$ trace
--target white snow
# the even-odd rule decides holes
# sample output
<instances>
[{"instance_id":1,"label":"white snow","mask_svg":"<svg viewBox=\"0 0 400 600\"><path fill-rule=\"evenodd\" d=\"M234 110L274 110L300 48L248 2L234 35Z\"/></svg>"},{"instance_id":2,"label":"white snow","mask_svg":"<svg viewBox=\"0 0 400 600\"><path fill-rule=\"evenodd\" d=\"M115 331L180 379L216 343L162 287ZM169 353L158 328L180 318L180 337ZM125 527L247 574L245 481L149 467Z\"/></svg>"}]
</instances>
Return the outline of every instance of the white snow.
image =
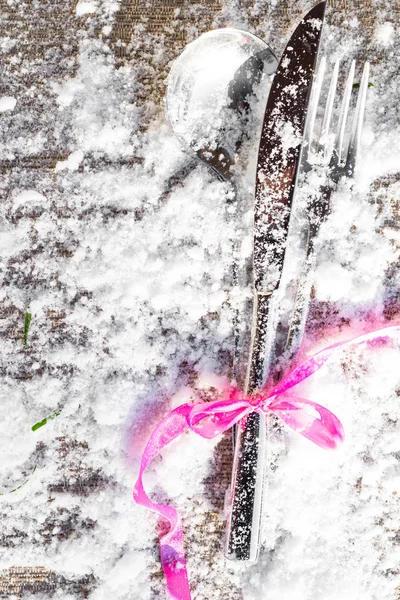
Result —
<instances>
[{"instance_id":1,"label":"white snow","mask_svg":"<svg viewBox=\"0 0 400 600\"><path fill-rule=\"evenodd\" d=\"M151 93L141 107L141 77L150 57L118 64L108 44L82 30L76 66L65 74L51 73L46 83L57 142L66 154L43 175L22 170L2 174L0 257L3 284L0 297L11 332L1 341L5 372L0 385L3 405L0 444L2 459L1 490L24 479L23 472L31 469L36 442L42 440L46 447L35 474L18 492L1 497L2 534L12 536L15 528L28 536L8 549L0 567L41 564L67 578L93 575L96 581L89 600L166 598L158 559L156 518L133 504L132 489L141 451L152 429L170 409L226 386L232 375L233 332L237 309L242 327L250 320L245 303L252 294L251 284L231 280L236 255L241 266L250 264L252 247L252 192L263 98L254 104L254 133L242 148L238 171L242 181L236 198L232 185L221 182L200 162L190 170L191 157L181 148ZM268 469L262 551L257 565L232 565L223 558L223 516L216 498L223 483L215 479L218 443L187 435L166 449L146 475L146 484L154 499L174 502L182 515L194 599L204 600L396 600L400 583L398 567L400 421L399 416L399 347L391 344L373 350L364 348L343 351L298 389L298 394L329 407L343 421L347 440L339 450L328 453L289 431L268 442L270 464L276 458L278 469ZM386 15L378 22L370 48L372 66L362 150L353 189L341 184L332 197L332 211L320 232L319 252L313 277L313 297L303 350L306 354L370 328L399 322L399 223L394 208L399 206L400 127L398 121L399 26ZM330 67L340 55L344 64L360 51L362 21L352 18L350 31L332 26L325 31L325 49ZM110 480L85 496L47 490L50 482L58 482L76 460L77 475L89 467ZM25 130L21 125L17 133L2 138L2 158L12 152L28 157L51 147L47 132ZM55 530L45 545L41 532L47 520L65 509L79 514L69 539L59 539ZM117 2L78 2L76 15L102 14L103 33L109 36ZM224 8L224 24L248 27L246 10L232 2ZM255 32L280 48L287 38L266 19ZM28 350L22 349L20 335L27 306L33 315ZM89 446L60 458L60 440L63 436ZM15 118L16 98L7 95L0 99L4 119ZM62 406L63 413L33 434L29 427ZM8 373L20 365L40 375L18 381ZM63 336L54 324L56 312L63 312ZM261 2L250 10L266 11L277 2ZM288 127L284 138L289 146L299 142ZM375 64L374 52L394 54ZM85 529L78 519L95 520L93 529ZM14 45L5 38L0 45L5 54ZM54 598L77 598L58 590ZM25 283L33 272L39 285ZM387 318L393 303L393 322Z\"/></svg>"},{"instance_id":2,"label":"white snow","mask_svg":"<svg viewBox=\"0 0 400 600\"><path fill-rule=\"evenodd\" d=\"M76 14L79 16L96 12L97 8L96 4L92 2L85 2L79 1L76 6Z\"/></svg>"},{"instance_id":3,"label":"white snow","mask_svg":"<svg viewBox=\"0 0 400 600\"><path fill-rule=\"evenodd\" d=\"M55 168L56 171L67 169L74 171L78 169L83 160L84 156L83 151L77 150L68 156L67 160L63 161L58 161Z\"/></svg>"},{"instance_id":4,"label":"white snow","mask_svg":"<svg viewBox=\"0 0 400 600\"><path fill-rule=\"evenodd\" d=\"M395 33L395 28L394 23L387 21L378 25L375 31L375 38L378 44L385 47L391 46L393 44Z\"/></svg>"},{"instance_id":5,"label":"white snow","mask_svg":"<svg viewBox=\"0 0 400 600\"><path fill-rule=\"evenodd\" d=\"M11 96L3 96L1 97L0 98L0 112L2 112L13 111L17 103L17 99Z\"/></svg>"}]
</instances>

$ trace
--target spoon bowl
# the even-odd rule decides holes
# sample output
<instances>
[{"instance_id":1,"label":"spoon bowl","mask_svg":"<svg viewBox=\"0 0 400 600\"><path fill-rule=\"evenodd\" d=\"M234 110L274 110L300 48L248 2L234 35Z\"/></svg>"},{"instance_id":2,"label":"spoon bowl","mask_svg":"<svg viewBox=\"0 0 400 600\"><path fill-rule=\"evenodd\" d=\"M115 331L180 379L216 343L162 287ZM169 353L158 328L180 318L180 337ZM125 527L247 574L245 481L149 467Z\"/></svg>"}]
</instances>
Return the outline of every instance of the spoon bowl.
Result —
<instances>
[{"instance_id":1,"label":"spoon bowl","mask_svg":"<svg viewBox=\"0 0 400 600\"><path fill-rule=\"evenodd\" d=\"M229 180L232 176L231 167L237 160L237 154L244 136L249 115L249 100L264 73L270 75L276 70L278 63L276 56L264 41L248 32L232 28L213 30L203 34L187 46L173 64L167 80L166 101L166 111L168 119L174 132L184 147L213 169L222 180Z\"/></svg>"}]
</instances>

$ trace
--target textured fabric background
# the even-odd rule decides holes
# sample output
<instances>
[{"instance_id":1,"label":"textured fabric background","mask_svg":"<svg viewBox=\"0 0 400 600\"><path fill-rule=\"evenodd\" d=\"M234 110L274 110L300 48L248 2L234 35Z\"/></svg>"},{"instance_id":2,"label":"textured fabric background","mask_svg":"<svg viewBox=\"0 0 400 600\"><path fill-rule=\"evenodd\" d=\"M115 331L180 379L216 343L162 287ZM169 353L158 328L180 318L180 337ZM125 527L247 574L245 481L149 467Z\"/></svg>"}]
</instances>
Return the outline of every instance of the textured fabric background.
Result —
<instances>
[{"instance_id":1,"label":"textured fabric background","mask_svg":"<svg viewBox=\"0 0 400 600\"><path fill-rule=\"evenodd\" d=\"M120 72L113 80L121 121L137 120L139 136L153 119L162 114L166 75L172 61L188 42L212 27L239 26L266 37L279 56L294 25L313 3L258 0L192 0L120 1L118 5L100 0L95 13L79 15L76 2L68 0L2 0L0 4L0 45L2 53L0 96L13 96L19 99L14 111L0 116L0 168L1 218L6 227L24 222L29 236L29 247L24 247L11 235L3 238L1 267L3 281L0 299L1 373L4 384L19 391L15 398L27 403L26 418L28 426L77 395L81 385L95 396L101 382L110 387L105 393L112 394L114 382L129 380L129 368L114 350L113 337L130 321L129 310L119 309L117 292L115 313L103 317L101 301L69 265L80 252L98 249L95 228L111 229L141 220L145 207L131 208L118 201L119 181L130 186L146 157L132 138L125 155L88 144L77 170L69 172L55 168L75 150L77 130L84 146L85 127L60 114L51 81L63 82L77 73L79 52L105 42L110 50L110 60ZM98 578L77 572L69 577L36 560L36 548L47 548L61 556L65 548L78 538L86 535L102 544L107 533L99 530L95 516L89 518L83 508L103 501L121 485L112 469L102 465L100 453L104 451L104 440L84 429L91 411L89 398L86 406L78 401L56 423L56 434L52 441L38 443L29 461L45 468L37 484L30 482L19 492L1 498L0 568L0 596L6 598L50 597L69 598L95 598ZM214 573L211 568L219 551L225 524L221 514L230 474L232 456L228 437L216 447L212 461L212 471L203 484L210 501L207 514L200 508L185 532L189 545L192 539L202 548L200 557L209 567L208 586L223 589L222 600L241 600L243 594L232 573ZM328 21L334 27L349 28L353 18L359 19L357 59L371 58L373 65L392 59L374 47L375 24L400 15L400 2L331 0ZM400 173L376 182L372 194L383 203L392 202L392 211L387 220L388 227L398 227L398 196L390 191L400 179ZM385 316L389 320L399 313L399 294L391 284L397 264L388 268ZM46 204L13 205L15 190L35 189L50 201ZM179 187L193 166L188 160L181 169L166 178L162 200ZM336 306L313 303L309 325L317 331L327 314L335 315ZM26 308L40 296L40 311L33 317L28 346L23 346L24 318ZM154 564L152 574L154 599L162 597L163 579L159 564ZM36 521L28 499L31 484L44 504ZM58 404L37 400L43 385L50 394L60 394ZM219 359L222 371L229 375L233 356L227 350ZM124 67L134 64L139 77L134 82L124 75ZM205 336L213 334L215 314L204 321ZM95 65L85 73L96 95ZM53 227L39 227L38 220L45 211ZM112 108L104 107L104 122L114 117ZM193 589L203 577L201 570L193 574ZM206 586L196 600L209 599ZM87 382L86 372L94 371L93 385ZM107 261L99 277L107 281ZM400 578L398 562L389 567ZM129 590L115 596L116 600L129 597ZM109 430L111 446L120 442ZM123 105L135 102L134 112ZM70 412L78 416L68 424ZM112 411L119 402L110 399ZM191 379L189 364L186 381ZM390 555L390 547L381 551Z\"/></svg>"}]
</instances>

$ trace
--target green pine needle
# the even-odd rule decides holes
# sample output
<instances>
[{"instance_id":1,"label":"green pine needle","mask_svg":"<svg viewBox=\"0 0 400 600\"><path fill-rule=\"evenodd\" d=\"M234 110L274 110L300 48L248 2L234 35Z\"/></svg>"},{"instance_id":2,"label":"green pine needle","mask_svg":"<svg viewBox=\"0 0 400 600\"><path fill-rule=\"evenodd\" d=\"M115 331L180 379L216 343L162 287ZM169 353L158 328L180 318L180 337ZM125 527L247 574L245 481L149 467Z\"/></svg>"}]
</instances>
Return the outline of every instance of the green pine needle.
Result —
<instances>
[{"instance_id":1,"label":"green pine needle","mask_svg":"<svg viewBox=\"0 0 400 600\"><path fill-rule=\"evenodd\" d=\"M43 426L47 424L47 418L46 418L32 426L32 431L35 431Z\"/></svg>"},{"instance_id":2,"label":"green pine needle","mask_svg":"<svg viewBox=\"0 0 400 600\"><path fill-rule=\"evenodd\" d=\"M26 346L27 345L29 329L30 327L32 316L32 315L29 311L29 306L25 315L24 330L24 346Z\"/></svg>"},{"instance_id":3,"label":"green pine needle","mask_svg":"<svg viewBox=\"0 0 400 600\"><path fill-rule=\"evenodd\" d=\"M42 421L38 422L31 427L32 431L35 431L40 428L47 424L47 422L54 419L61 414L62 409L60 409L56 411L49 416L43 419Z\"/></svg>"},{"instance_id":4,"label":"green pine needle","mask_svg":"<svg viewBox=\"0 0 400 600\"><path fill-rule=\"evenodd\" d=\"M40 428L47 424L47 422L54 419L62 413L62 407L54 412L49 416L38 422L30 428L33 432ZM20 489L25 485L36 470L36 464L28 476L22 483L10 490L6 491L0 491L0 496L3 496L7 494L13 493ZM25 321L26 335L27 337L27 332L29 325L31 315L29 315L28 324L27 323L27 318Z\"/></svg>"},{"instance_id":5,"label":"green pine needle","mask_svg":"<svg viewBox=\"0 0 400 600\"><path fill-rule=\"evenodd\" d=\"M353 84L353 89L357 89L360 88L360 82L359 84L358 82ZM371 82L369 82L368 85L369 88L374 87L374 84Z\"/></svg>"},{"instance_id":6,"label":"green pine needle","mask_svg":"<svg viewBox=\"0 0 400 600\"><path fill-rule=\"evenodd\" d=\"M32 475L33 475L36 470L36 466L35 464L32 471L22 483L13 489L8 491L0 492L0 496L5 496L3 495L9 494L15 492L23 487L28 481L31 476Z\"/></svg>"}]
</instances>

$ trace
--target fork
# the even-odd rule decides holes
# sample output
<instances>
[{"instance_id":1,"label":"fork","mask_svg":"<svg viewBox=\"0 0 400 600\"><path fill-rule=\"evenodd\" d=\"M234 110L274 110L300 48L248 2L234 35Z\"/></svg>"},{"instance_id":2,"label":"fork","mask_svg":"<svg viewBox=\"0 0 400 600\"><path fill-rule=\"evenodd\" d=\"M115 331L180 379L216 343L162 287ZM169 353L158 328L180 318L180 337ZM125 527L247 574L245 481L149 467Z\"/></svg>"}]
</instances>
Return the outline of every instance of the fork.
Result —
<instances>
[{"instance_id":1,"label":"fork","mask_svg":"<svg viewBox=\"0 0 400 600\"><path fill-rule=\"evenodd\" d=\"M309 173L319 166L324 170L328 165L328 172L324 183L319 187L317 195L307 201L306 212L307 229L305 233L306 255L298 282L294 304L284 350L292 357L296 354L303 335L312 285L311 276L316 256L315 245L320 228L330 211L331 197L339 182L344 177L353 179L357 157L359 153L369 79L370 66L368 61L364 65L363 74L359 89L356 107L351 126L351 135L346 149L345 136L351 99L354 85L355 61L352 60L344 91L333 149L329 155L328 148L333 109L337 88L339 72L339 60L334 65L319 139L316 139L315 126L317 114L326 67L326 58L323 56L312 88L299 169L298 182L296 182L296 193L302 193Z\"/></svg>"}]
</instances>

